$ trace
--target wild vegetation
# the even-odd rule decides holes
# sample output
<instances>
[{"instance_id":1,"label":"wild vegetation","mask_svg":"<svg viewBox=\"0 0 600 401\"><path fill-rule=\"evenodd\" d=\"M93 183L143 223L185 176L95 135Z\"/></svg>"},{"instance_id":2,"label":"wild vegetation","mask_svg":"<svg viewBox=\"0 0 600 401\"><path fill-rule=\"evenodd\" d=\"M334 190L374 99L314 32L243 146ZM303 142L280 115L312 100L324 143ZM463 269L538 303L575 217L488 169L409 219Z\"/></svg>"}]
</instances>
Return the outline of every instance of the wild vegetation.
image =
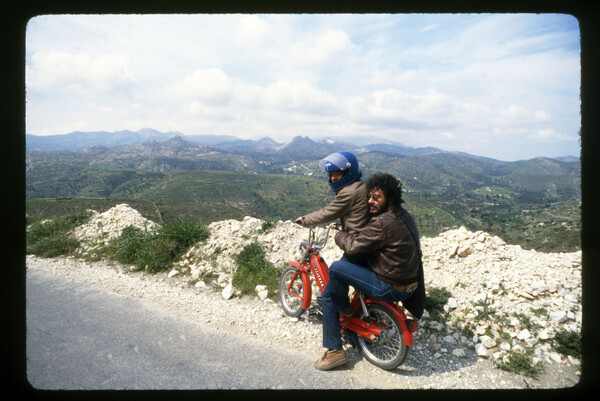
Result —
<instances>
[{"instance_id":1,"label":"wild vegetation","mask_svg":"<svg viewBox=\"0 0 600 401\"><path fill-rule=\"evenodd\" d=\"M318 168L318 160L333 151L354 146L350 144L316 143L306 137L298 137L284 146L266 138L258 141L231 140L211 146L191 142L175 137L163 142L152 141L124 146L94 146L70 152L64 151L30 152L26 154L26 193L28 214L40 217L73 213L91 208L102 212L118 202L131 204L146 217L162 224L182 218L205 224L224 219L241 219L245 216L288 220L326 205L334 197ZM580 249L580 216L581 194L580 163L543 158L514 162L505 162L430 148L416 149L387 145L369 145L360 148L359 159L365 177L376 171L386 171L399 177L403 183L405 207L415 216L421 235L434 236L446 230L463 226L473 231L482 230L500 236L509 243L542 251L569 251Z\"/></svg>"}]
</instances>

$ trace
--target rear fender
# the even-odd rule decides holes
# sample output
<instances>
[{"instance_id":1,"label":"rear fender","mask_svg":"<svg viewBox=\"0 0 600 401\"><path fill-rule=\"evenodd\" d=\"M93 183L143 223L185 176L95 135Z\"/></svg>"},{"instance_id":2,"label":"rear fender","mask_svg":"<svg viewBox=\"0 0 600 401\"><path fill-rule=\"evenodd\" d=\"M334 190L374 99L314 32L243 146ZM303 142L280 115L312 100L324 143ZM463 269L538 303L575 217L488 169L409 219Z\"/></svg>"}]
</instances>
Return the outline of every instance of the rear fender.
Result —
<instances>
[{"instance_id":1,"label":"rear fender","mask_svg":"<svg viewBox=\"0 0 600 401\"><path fill-rule=\"evenodd\" d=\"M413 335L406 323L407 317L397 304L379 300L369 297L365 297L365 301L367 304L372 303L376 303L386 308L391 311L398 321L400 325L403 332L404 341L405 345L410 347L414 345L414 340Z\"/></svg>"}]
</instances>

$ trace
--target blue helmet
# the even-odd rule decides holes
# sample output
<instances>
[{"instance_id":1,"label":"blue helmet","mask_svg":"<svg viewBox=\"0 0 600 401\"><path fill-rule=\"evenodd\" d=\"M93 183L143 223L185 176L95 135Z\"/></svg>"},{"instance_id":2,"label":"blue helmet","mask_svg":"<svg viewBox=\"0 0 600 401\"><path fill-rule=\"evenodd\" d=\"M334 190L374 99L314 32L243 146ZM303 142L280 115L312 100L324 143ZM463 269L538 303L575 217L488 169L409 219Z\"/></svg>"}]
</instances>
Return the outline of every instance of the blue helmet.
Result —
<instances>
[{"instance_id":1,"label":"blue helmet","mask_svg":"<svg viewBox=\"0 0 600 401\"><path fill-rule=\"evenodd\" d=\"M326 157L319 162L319 167L323 173L328 173L334 171L342 171L345 173L343 178L333 184L330 180L329 183L330 188L334 191L338 190L355 181L361 177L360 167L357 159L351 152L336 152Z\"/></svg>"}]
</instances>

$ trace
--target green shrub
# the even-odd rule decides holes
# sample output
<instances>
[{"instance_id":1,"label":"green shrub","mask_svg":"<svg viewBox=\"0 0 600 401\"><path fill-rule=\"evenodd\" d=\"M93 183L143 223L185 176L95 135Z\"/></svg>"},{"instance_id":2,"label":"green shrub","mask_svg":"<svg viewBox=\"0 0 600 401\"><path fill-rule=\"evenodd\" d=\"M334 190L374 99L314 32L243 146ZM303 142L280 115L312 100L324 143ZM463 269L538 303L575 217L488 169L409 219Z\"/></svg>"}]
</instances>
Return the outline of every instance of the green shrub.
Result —
<instances>
[{"instance_id":1,"label":"green shrub","mask_svg":"<svg viewBox=\"0 0 600 401\"><path fill-rule=\"evenodd\" d=\"M143 252L141 252L137 261L137 265L141 267L143 266L146 271L150 273L155 273L167 269L169 269L178 256L176 243L169 239L158 236L154 236L149 244L149 247L145 248Z\"/></svg>"},{"instance_id":2,"label":"green shrub","mask_svg":"<svg viewBox=\"0 0 600 401\"><path fill-rule=\"evenodd\" d=\"M207 226L201 225L189 220L178 219L159 228L159 236L169 239L175 243L177 252L181 252L195 245L195 244L208 238L210 234L210 230Z\"/></svg>"},{"instance_id":3,"label":"green shrub","mask_svg":"<svg viewBox=\"0 0 600 401\"><path fill-rule=\"evenodd\" d=\"M124 229L119 237L112 240L109 246L109 252L111 257L117 261L124 264L138 264L138 262L151 246L152 244L152 234L135 227L129 226Z\"/></svg>"},{"instance_id":4,"label":"green shrub","mask_svg":"<svg viewBox=\"0 0 600 401\"><path fill-rule=\"evenodd\" d=\"M125 264L133 264L150 272L156 272L166 269L189 248L197 243L206 239L210 234L210 228L191 221L179 219L163 226L157 232L149 232L130 226L125 228L119 237L111 241L108 246L98 249L91 258L96 258L104 256ZM26 250L27 254L33 254L44 257L51 257L71 254L79 247L79 242L69 234L74 228L85 223L89 218L89 212L80 212L73 215L44 220L27 216Z\"/></svg>"},{"instance_id":5,"label":"green shrub","mask_svg":"<svg viewBox=\"0 0 600 401\"><path fill-rule=\"evenodd\" d=\"M528 316L522 313L514 313L513 315L516 317L525 328L534 333L537 333L542 327L540 324L533 322L531 318Z\"/></svg>"},{"instance_id":6,"label":"green shrub","mask_svg":"<svg viewBox=\"0 0 600 401\"><path fill-rule=\"evenodd\" d=\"M565 355L569 355L578 359L581 359L582 352L581 343L581 334L576 332L564 330L556 333L553 339L553 347L556 351Z\"/></svg>"},{"instance_id":7,"label":"green shrub","mask_svg":"<svg viewBox=\"0 0 600 401\"><path fill-rule=\"evenodd\" d=\"M72 253L79 246L79 242L68 233L79 225L83 224L90 216L88 212L80 212L76 214L44 220L32 220L26 231L26 253L44 257L51 257L65 255Z\"/></svg>"},{"instance_id":8,"label":"green shrub","mask_svg":"<svg viewBox=\"0 0 600 401\"><path fill-rule=\"evenodd\" d=\"M245 246L242 251L234 256L234 261L236 262L237 268L234 274L232 282L235 287L240 290L242 294L247 294L252 293L257 285L265 285L269 291L270 294L274 294L278 287L278 280L279 272L265 257L265 252L261 245L255 241Z\"/></svg>"},{"instance_id":9,"label":"green shrub","mask_svg":"<svg viewBox=\"0 0 600 401\"><path fill-rule=\"evenodd\" d=\"M496 313L496 309L491 307L487 302L481 300L474 303L472 301L472 305L480 308L476 308L477 314L474 319L476 321L487 321L494 317Z\"/></svg>"},{"instance_id":10,"label":"green shrub","mask_svg":"<svg viewBox=\"0 0 600 401\"><path fill-rule=\"evenodd\" d=\"M523 374L536 379L543 369L541 363L533 363L531 357L528 353L522 352L511 352L508 356L507 361L498 363L497 364L498 367L503 370L508 371L519 374Z\"/></svg>"},{"instance_id":11,"label":"green shrub","mask_svg":"<svg viewBox=\"0 0 600 401\"><path fill-rule=\"evenodd\" d=\"M276 222L274 219L270 218L265 218L265 219L262 223L261 227L260 232L266 232L274 227L275 227Z\"/></svg>"},{"instance_id":12,"label":"green shrub","mask_svg":"<svg viewBox=\"0 0 600 401\"><path fill-rule=\"evenodd\" d=\"M440 288L434 287L429 289L426 296L424 305L426 310L430 313L432 317L439 315L444 312L443 306L447 303L448 299L452 296L450 292L444 288Z\"/></svg>"},{"instance_id":13,"label":"green shrub","mask_svg":"<svg viewBox=\"0 0 600 401\"><path fill-rule=\"evenodd\" d=\"M210 231L208 227L184 220L179 220L162 227L156 232L147 232L131 226L124 229L119 237L110 242L109 255L120 263L133 264L149 272L153 273L167 269L190 247L198 242L206 239L209 235Z\"/></svg>"}]
</instances>

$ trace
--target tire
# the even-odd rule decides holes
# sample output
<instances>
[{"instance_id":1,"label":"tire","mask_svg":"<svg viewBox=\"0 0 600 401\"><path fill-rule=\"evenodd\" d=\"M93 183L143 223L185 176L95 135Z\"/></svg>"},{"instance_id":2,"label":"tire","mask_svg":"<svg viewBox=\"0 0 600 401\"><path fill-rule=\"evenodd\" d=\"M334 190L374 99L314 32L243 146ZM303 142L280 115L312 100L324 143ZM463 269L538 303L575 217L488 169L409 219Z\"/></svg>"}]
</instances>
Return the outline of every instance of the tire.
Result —
<instances>
[{"instance_id":1,"label":"tire","mask_svg":"<svg viewBox=\"0 0 600 401\"><path fill-rule=\"evenodd\" d=\"M367 305L367 308L371 322L384 330L380 336L377 342L370 341L360 334L356 336L363 356L372 364L386 370L391 370L396 368L403 363L408 353L409 348L405 345L401 326L395 316L386 308L381 305L372 303ZM361 309L361 319L364 315Z\"/></svg>"},{"instance_id":2,"label":"tire","mask_svg":"<svg viewBox=\"0 0 600 401\"><path fill-rule=\"evenodd\" d=\"M282 272L279 285L279 296L281 304L286 314L292 317L299 317L304 313L305 309L302 308L303 300L307 297L306 290L303 285L301 277L298 270L292 266L288 266ZM292 279L294 281L290 290L298 296L293 295L288 292L288 287Z\"/></svg>"}]
</instances>

